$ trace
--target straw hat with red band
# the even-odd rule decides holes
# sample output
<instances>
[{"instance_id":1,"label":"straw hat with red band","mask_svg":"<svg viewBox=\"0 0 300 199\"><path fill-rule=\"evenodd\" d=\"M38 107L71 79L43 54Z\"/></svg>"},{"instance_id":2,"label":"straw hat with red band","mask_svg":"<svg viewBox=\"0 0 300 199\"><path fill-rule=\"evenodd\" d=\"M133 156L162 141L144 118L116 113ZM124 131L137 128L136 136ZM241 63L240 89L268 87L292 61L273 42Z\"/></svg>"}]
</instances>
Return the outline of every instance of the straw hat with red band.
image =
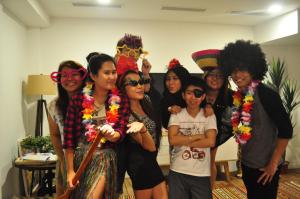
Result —
<instances>
[{"instance_id":1,"label":"straw hat with red band","mask_svg":"<svg viewBox=\"0 0 300 199\"><path fill-rule=\"evenodd\" d=\"M206 49L208 50L203 50L195 52L192 55L193 60L195 61L200 68L201 70L206 71L212 70L218 67L217 57L219 56L220 50L216 49Z\"/></svg>"}]
</instances>

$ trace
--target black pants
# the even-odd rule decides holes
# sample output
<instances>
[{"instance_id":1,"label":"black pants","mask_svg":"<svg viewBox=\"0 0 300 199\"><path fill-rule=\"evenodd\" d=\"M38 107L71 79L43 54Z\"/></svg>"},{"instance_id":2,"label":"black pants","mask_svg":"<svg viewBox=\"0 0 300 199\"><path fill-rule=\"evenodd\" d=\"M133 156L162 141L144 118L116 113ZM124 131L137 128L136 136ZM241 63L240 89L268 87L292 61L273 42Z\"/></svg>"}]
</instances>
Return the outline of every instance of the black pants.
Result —
<instances>
[{"instance_id":1,"label":"black pants","mask_svg":"<svg viewBox=\"0 0 300 199\"><path fill-rule=\"evenodd\" d=\"M271 182L267 182L264 186L262 183L263 182L257 183L257 181L262 174L264 172L257 169L255 169L242 165L242 169L243 181L246 187L247 191L247 195L248 199L259 199L263 198L268 199L276 199L277 197L277 193L278 189L279 181L280 170L281 166L278 167L278 169L274 175Z\"/></svg>"}]
</instances>

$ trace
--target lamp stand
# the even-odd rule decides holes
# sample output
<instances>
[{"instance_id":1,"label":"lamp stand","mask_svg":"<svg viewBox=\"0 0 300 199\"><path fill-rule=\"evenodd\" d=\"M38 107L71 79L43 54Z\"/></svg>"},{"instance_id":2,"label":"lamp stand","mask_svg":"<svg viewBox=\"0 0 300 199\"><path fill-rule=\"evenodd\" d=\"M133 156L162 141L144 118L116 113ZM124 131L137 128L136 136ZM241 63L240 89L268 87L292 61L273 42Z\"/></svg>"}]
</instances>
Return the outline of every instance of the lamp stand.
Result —
<instances>
[{"instance_id":1,"label":"lamp stand","mask_svg":"<svg viewBox=\"0 0 300 199\"><path fill-rule=\"evenodd\" d=\"M37 107L36 122L35 133L35 137L42 136L43 136L43 107L44 107L46 112L46 116L48 117L48 113L47 104L45 98L44 100L42 94L41 97L37 102Z\"/></svg>"}]
</instances>

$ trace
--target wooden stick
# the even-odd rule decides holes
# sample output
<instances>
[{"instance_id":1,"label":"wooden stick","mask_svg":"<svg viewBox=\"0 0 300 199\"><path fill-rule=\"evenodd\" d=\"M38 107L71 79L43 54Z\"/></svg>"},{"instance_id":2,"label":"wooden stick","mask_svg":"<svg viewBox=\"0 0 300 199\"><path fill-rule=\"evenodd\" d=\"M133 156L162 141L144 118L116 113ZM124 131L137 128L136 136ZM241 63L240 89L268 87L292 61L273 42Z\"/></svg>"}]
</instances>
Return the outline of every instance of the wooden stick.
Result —
<instances>
[{"instance_id":1,"label":"wooden stick","mask_svg":"<svg viewBox=\"0 0 300 199\"><path fill-rule=\"evenodd\" d=\"M87 165L90 161L96 148L99 143L101 138L102 138L102 134L103 133L99 132L93 142L89 149L87 154L83 161L81 163L72 181L73 186L75 184L76 184L85 169ZM67 188L67 189L64 194L61 195L56 198L58 199L69 199L72 191L70 188Z\"/></svg>"}]
</instances>

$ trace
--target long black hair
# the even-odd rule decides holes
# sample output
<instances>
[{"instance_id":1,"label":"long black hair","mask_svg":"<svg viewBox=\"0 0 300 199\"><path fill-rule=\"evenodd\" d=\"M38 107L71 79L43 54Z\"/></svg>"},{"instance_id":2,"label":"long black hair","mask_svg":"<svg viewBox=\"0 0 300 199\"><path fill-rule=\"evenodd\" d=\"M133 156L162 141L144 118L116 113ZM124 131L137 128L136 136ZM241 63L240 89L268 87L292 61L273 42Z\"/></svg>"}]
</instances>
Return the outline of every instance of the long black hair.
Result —
<instances>
[{"instance_id":1,"label":"long black hair","mask_svg":"<svg viewBox=\"0 0 300 199\"><path fill-rule=\"evenodd\" d=\"M66 90L64 89L60 83L57 84L58 94L58 98L56 104L56 106L58 110L61 114L64 120L67 112L67 107L70 99L68 94ZM76 62L71 60L66 60L68 61L64 61L59 65L58 72L60 72L65 68L75 69L79 69L84 68L82 65ZM85 74L85 70L84 69L79 71L82 78ZM84 87L86 78L85 78L80 89L80 90ZM60 82L61 78L60 74L59 76L58 74L58 82Z\"/></svg>"},{"instance_id":2,"label":"long black hair","mask_svg":"<svg viewBox=\"0 0 300 199\"><path fill-rule=\"evenodd\" d=\"M160 145L160 142L162 134L161 128L162 130L161 120L154 110L154 109L150 100L149 100L150 98L145 97L140 101L141 107L142 105L143 110L149 118L155 122L156 130L156 137L155 144L157 149L159 149ZM137 72L132 70L129 70L125 72L125 73L118 77L118 89L125 94L126 94L125 86L126 76L130 74L135 74L139 75L141 79L142 79L141 75ZM132 114L134 115L133 111Z\"/></svg>"},{"instance_id":3,"label":"long black hair","mask_svg":"<svg viewBox=\"0 0 300 199\"><path fill-rule=\"evenodd\" d=\"M115 66L115 62L113 58L109 55L102 53L100 54L94 54L94 55L90 57L88 64L88 73L89 81L93 82L92 77L91 79L90 74L97 75L99 70L101 69L103 64L106 62L112 62Z\"/></svg>"}]
</instances>

